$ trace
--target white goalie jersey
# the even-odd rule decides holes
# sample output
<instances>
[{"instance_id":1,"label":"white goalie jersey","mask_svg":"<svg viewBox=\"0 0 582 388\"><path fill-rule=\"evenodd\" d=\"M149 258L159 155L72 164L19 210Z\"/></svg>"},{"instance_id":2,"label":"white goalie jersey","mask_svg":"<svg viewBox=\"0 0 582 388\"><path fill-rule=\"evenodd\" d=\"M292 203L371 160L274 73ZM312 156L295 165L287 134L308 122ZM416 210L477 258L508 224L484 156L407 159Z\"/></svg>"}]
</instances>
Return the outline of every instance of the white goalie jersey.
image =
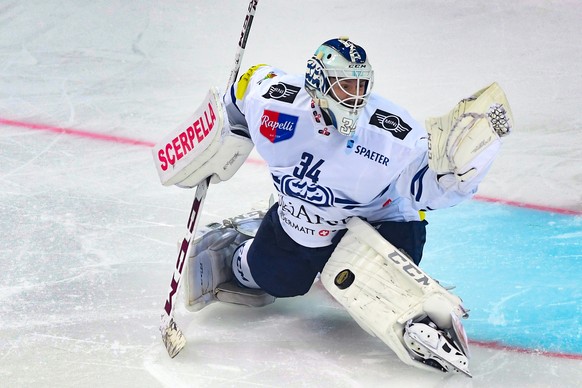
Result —
<instances>
[{"instance_id":1,"label":"white goalie jersey","mask_svg":"<svg viewBox=\"0 0 582 388\"><path fill-rule=\"evenodd\" d=\"M225 95L226 110L231 124L245 124L258 153L268 164L274 185L279 194L279 213L284 229L296 242L309 247L328 246L336 232L344 228L350 217L358 216L370 222L383 221L409 221L420 220L419 210L429 210L456 205L473 194L489 166L480 167L480 174L467 182L461 182L451 174L438 175L428 167L427 131L402 108L373 93L359 118L355 135L348 137L340 134L325 121L319 108L303 88L304 80L302 76L289 75L278 69L264 65L252 67Z\"/></svg>"}]
</instances>

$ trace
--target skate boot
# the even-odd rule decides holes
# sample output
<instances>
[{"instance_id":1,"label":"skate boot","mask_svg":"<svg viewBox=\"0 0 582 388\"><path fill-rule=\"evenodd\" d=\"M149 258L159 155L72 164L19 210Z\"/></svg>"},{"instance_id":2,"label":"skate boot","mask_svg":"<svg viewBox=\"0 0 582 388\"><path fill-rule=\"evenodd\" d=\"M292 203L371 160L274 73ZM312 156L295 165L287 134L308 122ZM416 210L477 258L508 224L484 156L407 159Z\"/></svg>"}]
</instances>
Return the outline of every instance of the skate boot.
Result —
<instances>
[{"instance_id":1,"label":"skate boot","mask_svg":"<svg viewBox=\"0 0 582 388\"><path fill-rule=\"evenodd\" d=\"M461 372L472 378L469 369L469 353L465 331L456 315L452 313L452 324L450 329L441 329L427 316L422 317L407 322L404 329L404 342L412 358L417 361L445 372Z\"/></svg>"},{"instance_id":2,"label":"skate boot","mask_svg":"<svg viewBox=\"0 0 582 388\"><path fill-rule=\"evenodd\" d=\"M274 302L275 298L259 289L252 289L241 286L234 278L232 264L233 254L240 245L254 236L263 214L251 213L224 220L223 224L215 223L206 226L201 230L202 234L194 240L188 252L185 288L186 306L189 311L197 311L214 302L219 301L256 307L263 306Z\"/></svg>"}]
</instances>

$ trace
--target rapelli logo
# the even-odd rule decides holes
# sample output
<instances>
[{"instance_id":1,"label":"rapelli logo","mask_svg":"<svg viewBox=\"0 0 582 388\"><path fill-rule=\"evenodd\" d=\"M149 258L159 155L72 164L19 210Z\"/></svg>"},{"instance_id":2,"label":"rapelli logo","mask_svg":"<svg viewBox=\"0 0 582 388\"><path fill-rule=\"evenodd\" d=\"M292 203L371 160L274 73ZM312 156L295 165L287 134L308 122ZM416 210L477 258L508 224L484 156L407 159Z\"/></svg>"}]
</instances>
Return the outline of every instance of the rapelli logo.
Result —
<instances>
[{"instance_id":1,"label":"rapelli logo","mask_svg":"<svg viewBox=\"0 0 582 388\"><path fill-rule=\"evenodd\" d=\"M293 136L298 122L298 117L282 113L269 110L264 110L260 125L260 133L270 141L270 142L275 143L289 139Z\"/></svg>"},{"instance_id":2,"label":"rapelli logo","mask_svg":"<svg viewBox=\"0 0 582 388\"><path fill-rule=\"evenodd\" d=\"M403 140L406 136L412 129L409 125L404 122L400 117L394 114L384 111L377 109L371 117L369 124L370 124L390 132L394 136L399 139Z\"/></svg>"},{"instance_id":3,"label":"rapelli logo","mask_svg":"<svg viewBox=\"0 0 582 388\"><path fill-rule=\"evenodd\" d=\"M272 99L277 100L288 103L293 103L300 89L301 88L281 82L271 86L267 92L262 97L266 99Z\"/></svg>"}]
</instances>

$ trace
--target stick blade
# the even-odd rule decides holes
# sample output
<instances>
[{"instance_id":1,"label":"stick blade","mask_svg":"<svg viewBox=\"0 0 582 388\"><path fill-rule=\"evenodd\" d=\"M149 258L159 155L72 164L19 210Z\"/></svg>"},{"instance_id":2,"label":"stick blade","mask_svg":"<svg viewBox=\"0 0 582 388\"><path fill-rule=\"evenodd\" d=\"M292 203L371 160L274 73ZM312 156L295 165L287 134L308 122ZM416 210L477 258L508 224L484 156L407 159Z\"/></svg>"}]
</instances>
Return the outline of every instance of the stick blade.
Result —
<instances>
[{"instance_id":1,"label":"stick blade","mask_svg":"<svg viewBox=\"0 0 582 388\"><path fill-rule=\"evenodd\" d=\"M186 343L186 339L183 333L177 326L172 317L167 325L162 324L160 328L161 333L163 342L170 357L173 358L185 347Z\"/></svg>"}]
</instances>

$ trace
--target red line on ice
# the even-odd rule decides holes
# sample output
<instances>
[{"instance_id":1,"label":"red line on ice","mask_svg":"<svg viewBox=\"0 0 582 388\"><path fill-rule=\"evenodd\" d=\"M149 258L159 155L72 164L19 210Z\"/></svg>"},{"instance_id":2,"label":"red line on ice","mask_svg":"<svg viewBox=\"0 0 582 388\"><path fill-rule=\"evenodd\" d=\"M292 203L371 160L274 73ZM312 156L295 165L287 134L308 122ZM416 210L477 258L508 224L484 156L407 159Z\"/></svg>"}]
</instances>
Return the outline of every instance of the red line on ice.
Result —
<instances>
[{"instance_id":1,"label":"red line on ice","mask_svg":"<svg viewBox=\"0 0 582 388\"><path fill-rule=\"evenodd\" d=\"M110 135L106 135L94 132L63 127L12 120L0 118L0 125L47 131L55 133L60 133L87 138L91 139L111 142L123 144L127 144L141 146L152 147L156 144L152 142L117 136ZM530 209L569 215L582 215L582 211L527 203L477 195L473 198L480 201L497 203ZM260 164L264 164L264 160L249 158L245 163Z\"/></svg>"},{"instance_id":2,"label":"red line on ice","mask_svg":"<svg viewBox=\"0 0 582 388\"><path fill-rule=\"evenodd\" d=\"M40 124L11 120L0 118L0 125L38 130L42 130L55 133L60 133L97 140L99 140L117 143L153 147L155 143L139 140L123 137L103 134L87 131L63 127Z\"/></svg>"},{"instance_id":3,"label":"red line on ice","mask_svg":"<svg viewBox=\"0 0 582 388\"><path fill-rule=\"evenodd\" d=\"M518 201L514 201L501 199L478 195L474 195L473 199L486 202L498 203L518 207L555 213L569 215L582 215L582 211L578 210L567 209L548 206L532 204Z\"/></svg>"},{"instance_id":4,"label":"red line on ice","mask_svg":"<svg viewBox=\"0 0 582 388\"><path fill-rule=\"evenodd\" d=\"M554 352L523 348L512 346L505 345L501 343L493 341L478 341L469 339L469 343L476 346L495 350L508 351L518 353L544 356L548 357L565 359L582 360L582 354L577 354Z\"/></svg>"}]
</instances>

